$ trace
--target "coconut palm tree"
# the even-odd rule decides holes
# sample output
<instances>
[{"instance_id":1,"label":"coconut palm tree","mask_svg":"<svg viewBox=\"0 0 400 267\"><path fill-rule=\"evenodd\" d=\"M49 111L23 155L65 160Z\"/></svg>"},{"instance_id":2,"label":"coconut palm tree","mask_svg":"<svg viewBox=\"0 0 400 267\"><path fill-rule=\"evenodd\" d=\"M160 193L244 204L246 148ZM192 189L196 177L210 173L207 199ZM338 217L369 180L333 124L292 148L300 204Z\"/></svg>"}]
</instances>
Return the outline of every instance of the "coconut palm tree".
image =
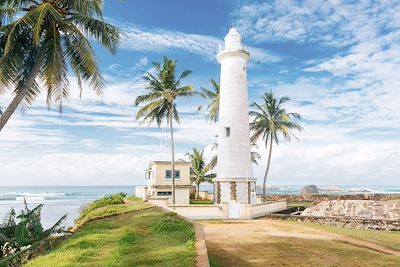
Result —
<instances>
[{"instance_id":1,"label":"coconut palm tree","mask_svg":"<svg viewBox=\"0 0 400 267\"><path fill-rule=\"evenodd\" d=\"M266 181L270 166L273 142L279 145L279 136L282 135L283 139L287 141L290 141L292 137L297 138L290 130L297 130L301 132L302 128L298 122L291 120L294 119L298 120L302 117L297 113L288 113L283 107L284 104L290 100L289 97L282 97L278 99L270 92L266 92L261 98L262 100L260 104L254 102L250 105L252 109L249 113L253 120L250 124L250 129L252 132L251 142L255 143L257 140L262 139L269 150L267 164L263 182L263 201L266 202Z\"/></svg>"},{"instance_id":2,"label":"coconut palm tree","mask_svg":"<svg viewBox=\"0 0 400 267\"><path fill-rule=\"evenodd\" d=\"M195 183L196 185L196 194L195 198L198 199L199 197L199 187L201 183L206 182L212 182L212 179L216 177L215 173L209 173L212 169L211 162L207 164L206 165L204 154L204 150L198 150L194 148L193 148L192 152L187 152L186 155L189 159L191 163L190 172L191 181Z\"/></svg>"},{"instance_id":3,"label":"coconut palm tree","mask_svg":"<svg viewBox=\"0 0 400 267\"><path fill-rule=\"evenodd\" d=\"M30 105L40 93L43 87L47 92L47 101L48 105L54 102L58 104L61 113L63 101L69 96L69 70L76 76L79 86L82 92L82 82L87 82L94 89L97 94L101 93L103 81L96 62L94 52L89 39L96 40L111 53L115 54L118 45L120 34L119 29L105 22L102 15L103 0L2 0L0 6L0 95L10 90L14 93L14 97L9 105L0 118L0 132L20 104ZM44 85L39 87L39 83Z\"/></svg>"},{"instance_id":4,"label":"coconut palm tree","mask_svg":"<svg viewBox=\"0 0 400 267\"><path fill-rule=\"evenodd\" d=\"M219 110L220 89L220 84L213 79L210 79L210 83L212 84L213 90L209 90L205 88L201 88L202 90L202 96L208 99L210 99L210 101L207 107L208 112L207 119L209 119L214 122L218 122ZM202 106L199 106L198 108L199 112L202 108Z\"/></svg>"},{"instance_id":5,"label":"coconut palm tree","mask_svg":"<svg viewBox=\"0 0 400 267\"><path fill-rule=\"evenodd\" d=\"M179 114L177 109L176 100L178 98L197 95L198 93L194 90L192 85L187 85L181 86L182 80L191 74L192 70L186 70L176 79L176 60L172 60L165 57L162 64L155 62L153 65L155 69L155 75L147 71L143 78L149 83L146 88L147 92L146 94L138 96L135 101L135 106L139 106L141 104L145 104L137 111L136 118L137 120L142 119L142 122L149 122L149 126L154 120L160 128L162 123L165 119L169 126L171 139L171 158L172 180L172 192L173 204L175 204L175 176L174 143L174 138L173 121L179 122Z\"/></svg>"}]
</instances>

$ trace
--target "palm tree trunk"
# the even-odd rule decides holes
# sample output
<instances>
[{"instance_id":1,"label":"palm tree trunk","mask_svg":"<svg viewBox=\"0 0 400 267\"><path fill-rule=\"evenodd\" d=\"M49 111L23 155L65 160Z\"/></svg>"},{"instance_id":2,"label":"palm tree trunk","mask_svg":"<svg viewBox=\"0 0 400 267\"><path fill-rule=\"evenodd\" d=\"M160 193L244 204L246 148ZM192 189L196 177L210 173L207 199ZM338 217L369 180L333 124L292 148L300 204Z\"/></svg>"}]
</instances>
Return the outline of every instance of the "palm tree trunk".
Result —
<instances>
[{"instance_id":1,"label":"palm tree trunk","mask_svg":"<svg viewBox=\"0 0 400 267\"><path fill-rule=\"evenodd\" d=\"M10 118L21 103L29 91L35 81L36 78L39 73L40 69L40 65L41 60L38 59L33 67L31 72L28 77L24 86L17 91L17 93L5 111L0 117L0 133Z\"/></svg>"},{"instance_id":2,"label":"palm tree trunk","mask_svg":"<svg viewBox=\"0 0 400 267\"><path fill-rule=\"evenodd\" d=\"M270 166L272 151L273 139L272 141L272 136L271 134L270 141L269 154L268 159L266 171L264 176L263 185L263 202L266 202L266 181Z\"/></svg>"},{"instance_id":3,"label":"palm tree trunk","mask_svg":"<svg viewBox=\"0 0 400 267\"><path fill-rule=\"evenodd\" d=\"M173 204L175 204L175 171L174 152L174 145L173 128L172 115L172 111L170 111L169 118L170 127L171 139L171 160L172 178L172 194Z\"/></svg>"},{"instance_id":4,"label":"palm tree trunk","mask_svg":"<svg viewBox=\"0 0 400 267\"><path fill-rule=\"evenodd\" d=\"M197 184L196 195L196 199L199 199L199 185L201 184L197 183L196 186Z\"/></svg>"}]
</instances>

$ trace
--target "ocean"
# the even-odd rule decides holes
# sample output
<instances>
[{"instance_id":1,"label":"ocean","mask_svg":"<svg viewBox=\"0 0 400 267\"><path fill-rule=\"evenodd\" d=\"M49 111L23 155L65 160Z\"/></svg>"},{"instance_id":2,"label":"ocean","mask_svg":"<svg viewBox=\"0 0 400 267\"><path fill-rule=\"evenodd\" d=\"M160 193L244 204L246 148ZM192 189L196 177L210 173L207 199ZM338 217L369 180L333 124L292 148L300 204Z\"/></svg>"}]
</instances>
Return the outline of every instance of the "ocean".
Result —
<instances>
[{"instance_id":1,"label":"ocean","mask_svg":"<svg viewBox=\"0 0 400 267\"><path fill-rule=\"evenodd\" d=\"M45 228L52 226L57 220L65 214L69 215L64 224L66 227L73 226L75 217L77 218L82 208L90 202L103 196L125 191L129 195L134 194L135 189L135 185L127 185L123 186L46 186L24 187L0 187L0 223L13 206L17 212L23 209L23 202L25 198L30 209L41 203L45 204L42 210L42 223ZM400 186L372 186L366 187L354 185L355 186L320 186L321 193L337 194L360 193L400 193ZM302 186L298 185L286 185L284 186L272 186L268 188L267 194L298 194ZM213 188L212 185L202 185L201 190L212 192ZM261 188L258 188L258 192L261 192Z\"/></svg>"},{"instance_id":2,"label":"ocean","mask_svg":"<svg viewBox=\"0 0 400 267\"><path fill-rule=\"evenodd\" d=\"M120 192L124 192L130 195L134 193L135 186L131 185L127 185L123 186L41 186L19 187L0 187L0 221L1 223L12 207L14 207L17 213L24 208L24 199L26 199L29 208L32 208L43 202L44 206L42 209L42 223L45 228L51 227L56 221L64 215L67 214L67 218L64 224L66 227L74 225L74 221L79 215L81 209L87 204L94 200L104 196Z\"/></svg>"}]
</instances>

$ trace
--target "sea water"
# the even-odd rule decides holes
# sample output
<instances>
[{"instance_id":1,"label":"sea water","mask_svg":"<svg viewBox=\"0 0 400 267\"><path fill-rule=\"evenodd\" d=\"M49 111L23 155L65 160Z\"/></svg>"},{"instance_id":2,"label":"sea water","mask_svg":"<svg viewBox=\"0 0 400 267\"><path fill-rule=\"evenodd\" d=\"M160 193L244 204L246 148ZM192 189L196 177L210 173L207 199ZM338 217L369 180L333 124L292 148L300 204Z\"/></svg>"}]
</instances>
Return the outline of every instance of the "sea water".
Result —
<instances>
[{"instance_id":1,"label":"sea water","mask_svg":"<svg viewBox=\"0 0 400 267\"><path fill-rule=\"evenodd\" d=\"M44 227L50 227L60 218L67 213L67 218L63 226L73 226L75 220L79 215L82 208L93 200L109 195L120 192L124 192L131 195L134 194L135 187L132 185L127 185L125 186L53 186L11 187L0 187L0 222L2 222L6 215L7 215L13 206L17 213L24 208L24 198L26 201L29 208L33 208L42 203L44 206L42 209L42 223Z\"/></svg>"},{"instance_id":2,"label":"sea water","mask_svg":"<svg viewBox=\"0 0 400 267\"><path fill-rule=\"evenodd\" d=\"M0 187L0 223L13 206L18 213L24 206L24 198L27 202L30 209L42 203L44 206L42 210L42 222L45 227L50 227L61 217L65 214L69 215L63 226L73 226L75 220L78 216L83 207L92 201L104 196L120 192L124 192L130 195L134 194L135 189L135 185L127 185L123 186L50 186L20 187ZM400 193L400 186L368 186L368 187L356 185L340 186L326 186L318 185L319 188L326 190L320 193L337 194L362 193ZM299 185L284 185L282 186L271 186L267 188L267 194L298 194L302 187ZM210 184L201 185L201 190L212 192L214 187ZM262 192L261 187L258 187L258 193Z\"/></svg>"}]
</instances>

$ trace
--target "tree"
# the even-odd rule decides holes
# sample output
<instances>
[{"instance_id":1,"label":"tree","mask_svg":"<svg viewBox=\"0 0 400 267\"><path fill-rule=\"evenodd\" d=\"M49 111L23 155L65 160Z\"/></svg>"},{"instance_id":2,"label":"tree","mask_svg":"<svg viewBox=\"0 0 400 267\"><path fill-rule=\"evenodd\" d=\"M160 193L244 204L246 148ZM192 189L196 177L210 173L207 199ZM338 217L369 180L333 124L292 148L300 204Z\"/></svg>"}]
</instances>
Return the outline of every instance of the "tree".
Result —
<instances>
[{"instance_id":1,"label":"tree","mask_svg":"<svg viewBox=\"0 0 400 267\"><path fill-rule=\"evenodd\" d=\"M3 0L0 7L0 95L11 90L15 96L0 118L0 132L20 104L27 105L31 104L40 93L42 88L39 84L40 82L47 91L47 104L57 103L61 113L63 101L69 97L69 69L76 76L79 86L82 92L82 81L87 82L94 89L97 94L101 94L103 79L96 63L94 51L88 39L93 39L97 41L111 53L115 54L118 45L120 34L119 29L105 22L102 15L102 0Z\"/></svg>"},{"instance_id":2,"label":"tree","mask_svg":"<svg viewBox=\"0 0 400 267\"><path fill-rule=\"evenodd\" d=\"M137 111L136 118L137 120L142 119L142 122L149 122L149 126L154 120L160 128L162 123L165 119L170 129L171 145L171 158L172 180L172 194L173 204L175 204L175 176L174 143L174 138L173 121L179 122L179 114L177 109L176 100L178 98L197 95L198 93L194 90L192 85L187 85L181 86L182 80L191 74L192 70L186 70L176 79L176 60L172 60L165 57L162 64L155 62L153 64L156 73L154 75L147 71L143 78L148 82L146 89L148 93L138 96L135 101L135 106L139 106L141 104L145 104Z\"/></svg>"},{"instance_id":3,"label":"tree","mask_svg":"<svg viewBox=\"0 0 400 267\"><path fill-rule=\"evenodd\" d=\"M199 188L201 183L206 182L212 182L212 179L216 177L214 173L209 173L212 169L211 162L207 164L206 164L204 156L204 150L198 150L194 148L193 147L192 153L188 152L187 151L186 156L188 156L191 163L190 172L191 181L195 183L196 185L196 194L195 198L198 199L199 197Z\"/></svg>"},{"instance_id":4,"label":"tree","mask_svg":"<svg viewBox=\"0 0 400 267\"><path fill-rule=\"evenodd\" d=\"M250 105L252 109L249 113L252 118L252 122L250 124L250 129L252 132L251 142L254 143L261 138L265 143L268 151L268 145L269 147L268 160L263 182L263 201L266 202L266 181L270 166L273 142L279 145L279 134L287 141L290 141L292 137L297 138L290 130L297 130L301 132L302 128L298 122L291 120L294 119L298 120L302 117L297 113L288 113L283 107L284 104L290 100L289 97L282 97L278 99L270 92L266 92L261 98L262 100L260 105L254 102Z\"/></svg>"},{"instance_id":5,"label":"tree","mask_svg":"<svg viewBox=\"0 0 400 267\"><path fill-rule=\"evenodd\" d=\"M64 233L64 229L60 226L65 221L67 215L62 216L53 226L46 230L43 227L41 223L41 211L43 204L38 205L34 209L30 210L27 205L26 201L24 201L25 207L17 217L15 210L11 209L10 213L6 217L4 221L0 226L0 266L20 266L26 260L30 258L32 254L43 246L48 247L50 246L49 239L51 235L56 234Z\"/></svg>"},{"instance_id":6,"label":"tree","mask_svg":"<svg viewBox=\"0 0 400 267\"><path fill-rule=\"evenodd\" d=\"M219 109L220 89L220 85L214 79L210 79L210 83L211 83L213 87L212 91L205 88L201 88L202 90L202 96L206 98L206 99L210 99L210 101L207 107L208 113L207 118L214 122L218 122L219 113ZM199 112L202 108L202 106L199 106L198 108Z\"/></svg>"}]
</instances>

